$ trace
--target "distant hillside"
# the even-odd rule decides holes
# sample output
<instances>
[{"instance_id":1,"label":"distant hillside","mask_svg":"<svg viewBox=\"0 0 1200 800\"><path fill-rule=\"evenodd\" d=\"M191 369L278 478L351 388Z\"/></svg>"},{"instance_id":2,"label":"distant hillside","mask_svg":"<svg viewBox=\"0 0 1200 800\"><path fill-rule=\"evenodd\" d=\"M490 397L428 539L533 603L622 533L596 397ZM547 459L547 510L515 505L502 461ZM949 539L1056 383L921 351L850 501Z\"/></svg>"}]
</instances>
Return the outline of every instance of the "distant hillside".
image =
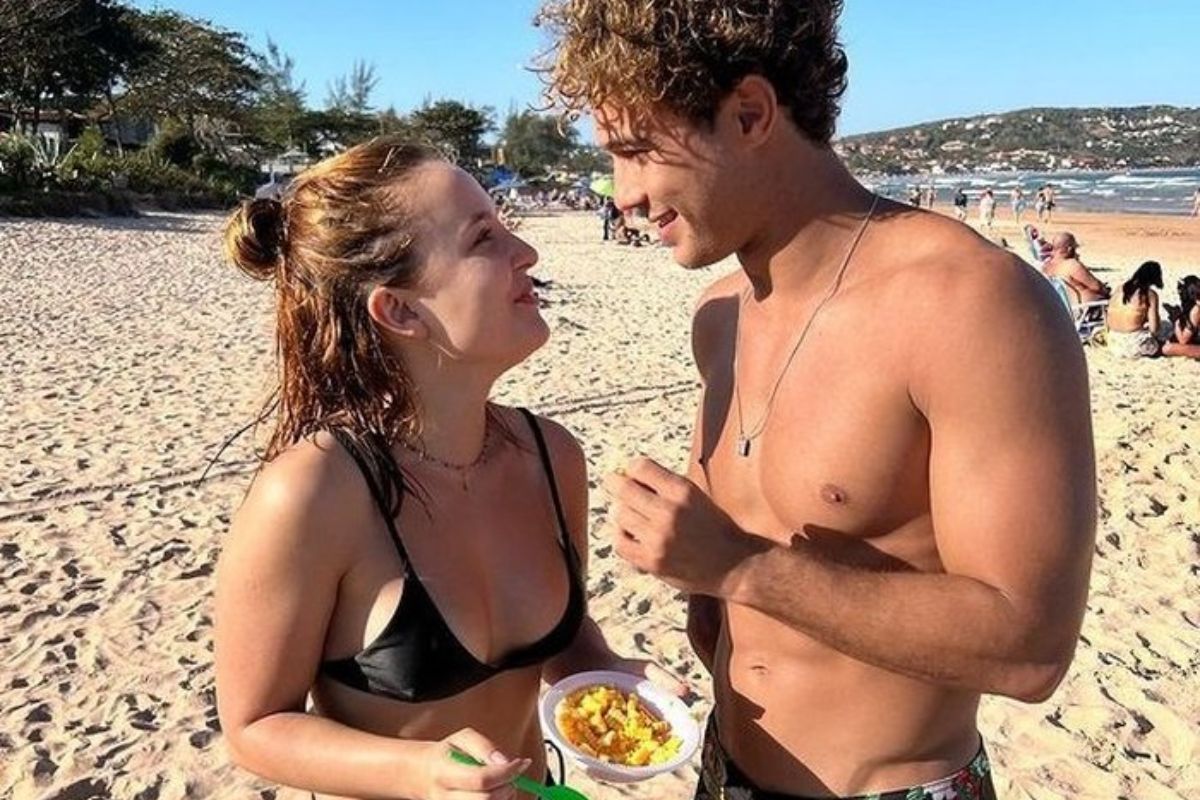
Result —
<instances>
[{"instance_id":1,"label":"distant hillside","mask_svg":"<svg viewBox=\"0 0 1200 800\"><path fill-rule=\"evenodd\" d=\"M854 172L891 174L942 173L1015 170L1042 171L1077 168L1114 169L1149 167L1183 167L1200 165L1200 109L1168 106L1142 106L1129 108L1098 108L1076 109L1035 108L999 114L950 119L881 132L846 137L837 141L834 146Z\"/></svg>"}]
</instances>

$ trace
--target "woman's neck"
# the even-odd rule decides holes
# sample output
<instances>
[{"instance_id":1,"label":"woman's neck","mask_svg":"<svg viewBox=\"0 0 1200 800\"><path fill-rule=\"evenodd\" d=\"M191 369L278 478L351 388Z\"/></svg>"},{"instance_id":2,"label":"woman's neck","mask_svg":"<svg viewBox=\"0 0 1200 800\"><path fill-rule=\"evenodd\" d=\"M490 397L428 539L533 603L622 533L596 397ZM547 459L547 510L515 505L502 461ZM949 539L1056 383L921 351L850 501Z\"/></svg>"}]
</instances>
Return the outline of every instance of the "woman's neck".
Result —
<instances>
[{"instance_id":1,"label":"woman's neck","mask_svg":"<svg viewBox=\"0 0 1200 800\"><path fill-rule=\"evenodd\" d=\"M419 424L414 440L403 442L407 447L443 464L466 465L475 463L484 448L487 433L488 401L498 374L474 364L468 364L424 351L403 353L402 358L413 388Z\"/></svg>"},{"instance_id":2,"label":"woman's neck","mask_svg":"<svg viewBox=\"0 0 1200 800\"><path fill-rule=\"evenodd\" d=\"M416 440L406 443L409 447L445 464L465 466L477 462L486 443L488 420L488 395L491 389L471 391L462 386L441 384L421 386L417 400L420 425Z\"/></svg>"}]
</instances>

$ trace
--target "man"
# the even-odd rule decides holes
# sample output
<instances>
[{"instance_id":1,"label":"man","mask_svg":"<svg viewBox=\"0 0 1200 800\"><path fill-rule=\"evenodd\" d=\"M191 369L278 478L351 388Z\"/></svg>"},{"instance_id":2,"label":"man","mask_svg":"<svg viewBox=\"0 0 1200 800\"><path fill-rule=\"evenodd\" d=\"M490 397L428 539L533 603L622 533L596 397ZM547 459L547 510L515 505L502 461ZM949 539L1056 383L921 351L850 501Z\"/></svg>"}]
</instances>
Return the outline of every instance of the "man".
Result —
<instances>
[{"instance_id":1,"label":"man","mask_svg":"<svg viewBox=\"0 0 1200 800\"><path fill-rule=\"evenodd\" d=\"M955 217L960 222L965 222L967 217L968 201L968 197L964 189L960 187L956 192L953 199L953 203L955 210Z\"/></svg>"},{"instance_id":2,"label":"man","mask_svg":"<svg viewBox=\"0 0 1200 800\"><path fill-rule=\"evenodd\" d=\"M1036 195L1035 206L1035 210L1038 221L1041 223L1047 222L1046 212L1048 199L1048 185L1043 185L1038 191Z\"/></svg>"},{"instance_id":3,"label":"man","mask_svg":"<svg viewBox=\"0 0 1200 800\"><path fill-rule=\"evenodd\" d=\"M621 213L617 208L611 197L605 197L601 212L603 224L603 240L607 241L611 238L616 238L614 231L617 221L620 217Z\"/></svg>"},{"instance_id":4,"label":"man","mask_svg":"<svg viewBox=\"0 0 1200 800\"><path fill-rule=\"evenodd\" d=\"M1096 513L1093 449L1085 362L1074 332L1049 284L1030 268L954 221L873 196L852 178L829 147L847 66L836 36L837 2L750 3L742 0L550 0L540 17L555 39L549 78L557 100L572 110L592 109L599 143L613 154L618 207L645 210L680 265L696 269L735 253L742 268L716 282L699 298L692 341L703 389L686 478L642 457L607 479L615 546L622 557L689 595L689 636L713 677L715 706L706 735L699 798L846 796L919 790L967 799L993 795L975 719L981 693L997 693L1037 703L1050 695L1071 662L1085 604Z\"/></svg>"},{"instance_id":5,"label":"man","mask_svg":"<svg viewBox=\"0 0 1200 800\"><path fill-rule=\"evenodd\" d=\"M1052 223L1054 210L1056 206L1056 188L1051 184L1047 184L1045 188L1045 221L1047 224Z\"/></svg>"},{"instance_id":6,"label":"man","mask_svg":"<svg viewBox=\"0 0 1200 800\"><path fill-rule=\"evenodd\" d=\"M1011 207L1013 214L1015 224L1019 227L1021 226L1021 217L1026 205L1025 195L1021 186L1018 185L1013 187L1011 194Z\"/></svg>"},{"instance_id":7,"label":"man","mask_svg":"<svg viewBox=\"0 0 1200 800\"><path fill-rule=\"evenodd\" d=\"M1100 281L1078 257L1079 246L1075 237L1070 232L1064 232L1055 236L1051 243L1051 253L1043 268L1045 276L1063 281L1071 295L1075 305L1110 298L1110 287Z\"/></svg>"}]
</instances>

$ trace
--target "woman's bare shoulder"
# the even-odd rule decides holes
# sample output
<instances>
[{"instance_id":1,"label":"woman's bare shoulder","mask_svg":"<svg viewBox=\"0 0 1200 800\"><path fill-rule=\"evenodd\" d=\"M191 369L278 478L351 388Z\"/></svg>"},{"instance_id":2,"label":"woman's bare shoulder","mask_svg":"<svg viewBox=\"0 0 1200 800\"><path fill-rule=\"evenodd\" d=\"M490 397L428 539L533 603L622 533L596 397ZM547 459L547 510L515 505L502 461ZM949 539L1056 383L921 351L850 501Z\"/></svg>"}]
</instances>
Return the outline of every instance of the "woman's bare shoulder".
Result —
<instances>
[{"instance_id":1,"label":"woman's bare shoulder","mask_svg":"<svg viewBox=\"0 0 1200 800\"><path fill-rule=\"evenodd\" d=\"M304 546L328 556L347 542L344 532L361 529L363 520L372 507L370 495L354 461L329 433L320 433L295 444L261 467L234 521L234 536L251 534L258 539L276 540L280 546Z\"/></svg>"}]
</instances>

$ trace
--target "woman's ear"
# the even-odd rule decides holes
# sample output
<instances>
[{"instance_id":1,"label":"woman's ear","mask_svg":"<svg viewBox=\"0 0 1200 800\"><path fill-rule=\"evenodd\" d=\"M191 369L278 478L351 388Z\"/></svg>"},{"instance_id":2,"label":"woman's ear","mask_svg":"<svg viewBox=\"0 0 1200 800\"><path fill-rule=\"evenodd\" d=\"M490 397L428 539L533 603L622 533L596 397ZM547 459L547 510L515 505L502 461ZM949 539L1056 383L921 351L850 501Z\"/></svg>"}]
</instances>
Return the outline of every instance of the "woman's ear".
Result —
<instances>
[{"instance_id":1,"label":"woman's ear","mask_svg":"<svg viewBox=\"0 0 1200 800\"><path fill-rule=\"evenodd\" d=\"M389 333L406 340L419 341L428 338L429 329L411 304L406 292L386 286L376 286L371 291L367 299L367 310L373 321Z\"/></svg>"}]
</instances>

